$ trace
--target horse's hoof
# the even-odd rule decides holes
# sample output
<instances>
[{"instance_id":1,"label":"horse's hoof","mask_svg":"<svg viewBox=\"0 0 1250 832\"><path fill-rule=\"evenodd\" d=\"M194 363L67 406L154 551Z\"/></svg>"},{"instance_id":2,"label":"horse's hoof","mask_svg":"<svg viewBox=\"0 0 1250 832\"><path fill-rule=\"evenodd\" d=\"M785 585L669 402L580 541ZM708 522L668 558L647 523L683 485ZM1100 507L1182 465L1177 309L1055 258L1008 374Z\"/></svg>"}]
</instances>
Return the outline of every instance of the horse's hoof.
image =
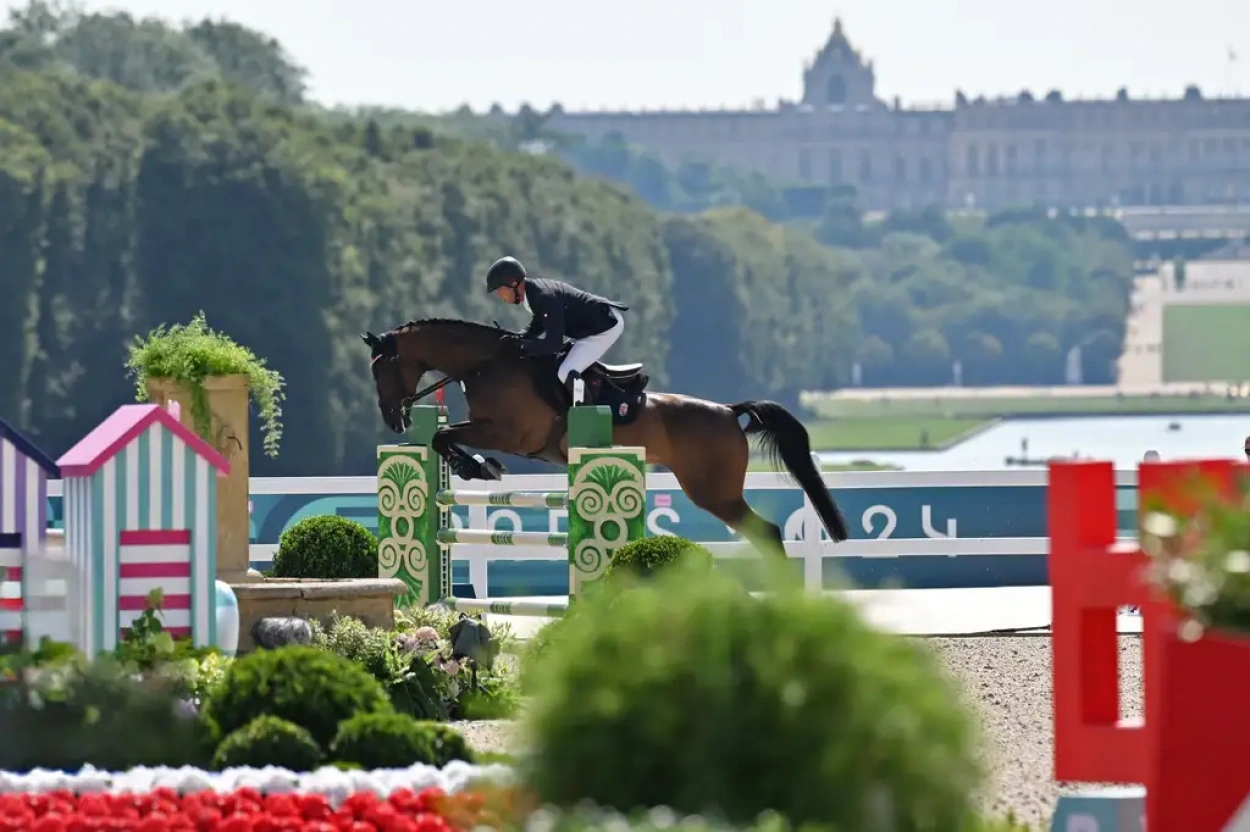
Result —
<instances>
[{"instance_id":1,"label":"horse's hoof","mask_svg":"<svg viewBox=\"0 0 1250 832\"><path fill-rule=\"evenodd\" d=\"M507 473L507 470L504 464L496 458L492 457L488 457L484 460L484 464L488 465L497 470L501 474Z\"/></svg>"},{"instance_id":2,"label":"horse's hoof","mask_svg":"<svg viewBox=\"0 0 1250 832\"><path fill-rule=\"evenodd\" d=\"M476 475L474 478L490 481L497 481L502 479L503 469L502 463L493 458L484 458L480 455L474 455L473 459L477 466Z\"/></svg>"}]
</instances>

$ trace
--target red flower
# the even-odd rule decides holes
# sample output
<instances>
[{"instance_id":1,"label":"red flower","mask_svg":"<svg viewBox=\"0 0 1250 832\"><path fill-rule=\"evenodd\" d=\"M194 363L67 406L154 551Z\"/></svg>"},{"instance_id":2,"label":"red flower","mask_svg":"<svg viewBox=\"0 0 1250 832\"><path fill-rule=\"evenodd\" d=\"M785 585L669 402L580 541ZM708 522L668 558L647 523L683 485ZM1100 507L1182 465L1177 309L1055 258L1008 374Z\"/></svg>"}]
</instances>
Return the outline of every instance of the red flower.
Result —
<instances>
[{"instance_id":1,"label":"red flower","mask_svg":"<svg viewBox=\"0 0 1250 832\"><path fill-rule=\"evenodd\" d=\"M49 813L37 818L30 827L31 832L68 832L67 825L67 817L59 813Z\"/></svg>"},{"instance_id":2,"label":"red flower","mask_svg":"<svg viewBox=\"0 0 1250 832\"><path fill-rule=\"evenodd\" d=\"M141 794L87 794L76 796L66 790L52 793L0 794L0 832L231 832L452 832L481 815L482 799L460 794L450 799L441 789L427 789L415 794L411 789L399 789L384 800L370 790L351 794L336 811L323 794L289 794L261 795L257 789L245 788L226 795L206 791L180 796L168 787ZM461 820L452 824L440 812L452 811Z\"/></svg>"},{"instance_id":3,"label":"red flower","mask_svg":"<svg viewBox=\"0 0 1250 832\"><path fill-rule=\"evenodd\" d=\"M324 795L315 793L311 794L301 795L296 797L300 816L307 821L318 820L316 821L327 820L332 817L333 811Z\"/></svg>"},{"instance_id":4,"label":"red flower","mask_svg":"<svg viewBox=\"0 0 1250 832\"><path fill-rule=\"evenodd\" d=\"M219 823L213 832L255 832L252 818L239 814L232 814Z\"/></svg>"}]
</instances>

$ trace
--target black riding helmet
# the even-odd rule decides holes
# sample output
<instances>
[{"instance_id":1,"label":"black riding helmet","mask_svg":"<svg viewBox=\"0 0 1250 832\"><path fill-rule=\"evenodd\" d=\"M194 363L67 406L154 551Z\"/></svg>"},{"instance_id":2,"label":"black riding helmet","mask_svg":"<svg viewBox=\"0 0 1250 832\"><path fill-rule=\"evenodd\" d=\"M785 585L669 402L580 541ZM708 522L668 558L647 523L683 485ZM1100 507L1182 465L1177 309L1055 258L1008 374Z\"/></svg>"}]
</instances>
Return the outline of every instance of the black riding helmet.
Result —
<instances>
[{"instance_id":1,"label":"black riding helmet","mask_svg":"<svg viewBox=\"0 0 1250 832\"><path fill-rule=\"evenodd\" d=\"M523 280L526 276L526 271L523 265L514 257L506 256L493 263L488 270L486 277L486 282L488 294L493 293L502 287L513 286Z\"/></svg>"}]
</instances>

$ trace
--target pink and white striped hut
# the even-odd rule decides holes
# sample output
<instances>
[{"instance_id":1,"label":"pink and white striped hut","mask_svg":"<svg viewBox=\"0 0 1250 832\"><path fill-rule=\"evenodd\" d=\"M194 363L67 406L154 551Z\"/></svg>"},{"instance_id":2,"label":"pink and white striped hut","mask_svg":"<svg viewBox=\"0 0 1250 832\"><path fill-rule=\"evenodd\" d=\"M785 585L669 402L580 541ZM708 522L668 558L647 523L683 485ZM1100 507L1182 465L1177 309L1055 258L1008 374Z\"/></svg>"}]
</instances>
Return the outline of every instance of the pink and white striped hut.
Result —
<instances>
[{"instance_id":1,"label":"pink and white striped hut","mask_svg":"<svg viewBox=\"0 0 1250 832\"><path fill-rule=\"evenodd\" d=\"M58 465L8 422L0 419L0 640L21 640L24 629L24 566L31 555L42 552L47 537L47 480L60 477Z\"/></svg>"},{"instance_id":2,"label":"pink and white striped hut","mask_svg":"<svg viewBox=\"0 0 1250 832\"><path fill-rule=\"evenodd\" d=\"M150 590L163 590L163 627L175 637L190 636L197 646L215 646L216 510L216 477L229 473L228 461L168 411L152 404L123 405L58 460L63 481L65 553L88 575L79 593L86 653L111 650L145 606Z\"/></svg>"}]
</instances>

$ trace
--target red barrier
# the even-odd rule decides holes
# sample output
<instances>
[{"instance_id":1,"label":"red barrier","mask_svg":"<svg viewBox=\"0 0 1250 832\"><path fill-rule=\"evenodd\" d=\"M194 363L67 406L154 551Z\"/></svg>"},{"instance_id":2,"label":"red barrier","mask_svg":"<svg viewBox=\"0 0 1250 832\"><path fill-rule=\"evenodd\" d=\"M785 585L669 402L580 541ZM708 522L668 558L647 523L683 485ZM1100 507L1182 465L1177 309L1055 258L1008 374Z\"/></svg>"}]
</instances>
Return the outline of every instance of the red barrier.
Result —
<instances>
[{"instance_id":1,"label":"red barrier","mask_svg":"<svg viewBox=\"0 0 1250 832\"><path fill-rule=\"evenodd\" d=\"M1111 463L1065 462L1051 464L1048 484L1049 567L1052 590L1055 777L1058 781L1139 783L1147 786L1147 815L1151 829L1163 832L1220 832L1250 792L1250 767L1244 764L1245 749L1250 747L1250 710L1244 707L1245 691L1250 689L1250 640L1207 633L1196 642L1186 643L1176 636L1179 618L1167 599L1147 585L1144 572L1149 561L1136 545L1117 544L1114 471ZM1139 506L1157 498L1174 511L1194 510L1190 489L1196 476L1224 496L1235 495L1238 466L1230 461L1143 464L1139 470ZM1137 604L1142 610L1146 721L1121 721L1119 715L1117 608Z\"/></svg>"}]
</instances>

